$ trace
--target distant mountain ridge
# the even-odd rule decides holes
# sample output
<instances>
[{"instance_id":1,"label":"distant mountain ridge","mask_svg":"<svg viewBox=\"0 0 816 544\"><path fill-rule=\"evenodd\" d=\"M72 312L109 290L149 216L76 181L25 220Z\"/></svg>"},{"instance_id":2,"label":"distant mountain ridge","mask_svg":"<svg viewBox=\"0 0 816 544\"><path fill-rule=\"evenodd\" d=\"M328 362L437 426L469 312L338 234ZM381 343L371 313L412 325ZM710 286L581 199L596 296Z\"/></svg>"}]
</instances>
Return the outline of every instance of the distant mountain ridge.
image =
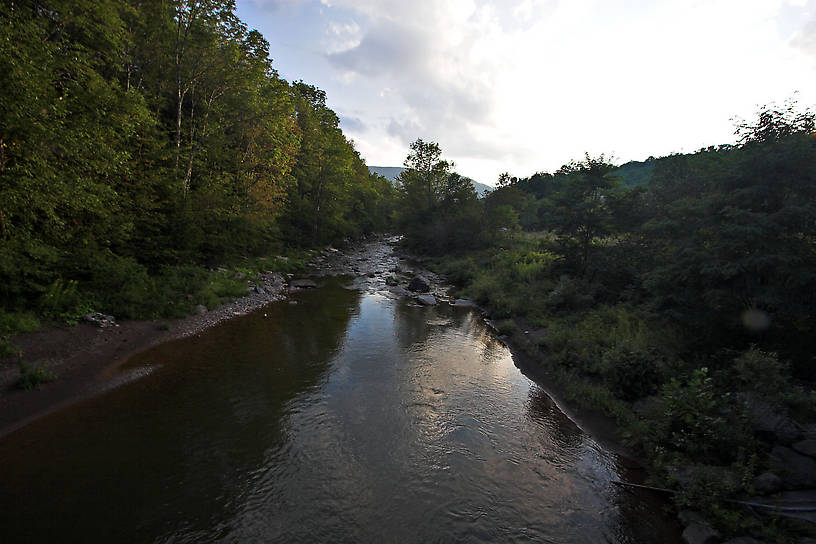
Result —
<instances>
[{"instance_id":1,"label":"distant mountain ridge","mask_svg":"<svg viewBox=\"0 0 816 544\"><path fill-rule=\"evenodd\" d=\"M651 180L655 165L660 159L650 158L644 161L631 161L622 165L611 174L618 177L619 181L627 187L647 186Z\"/></svg>"},{"instance_id":2,"label":"distant mountain ridge","mask_svg":"<svg viewBox=\"0 0 816 544\"><path fill-rule=\"evenodd\" d=\"M377 166L368 166L370 172L384 177L393 183L400 174L406 169L403 167ZM480 198L493 189L494 188L469 178L465 178L471 182L477 194Z\"/></svg>"}]
</instances>

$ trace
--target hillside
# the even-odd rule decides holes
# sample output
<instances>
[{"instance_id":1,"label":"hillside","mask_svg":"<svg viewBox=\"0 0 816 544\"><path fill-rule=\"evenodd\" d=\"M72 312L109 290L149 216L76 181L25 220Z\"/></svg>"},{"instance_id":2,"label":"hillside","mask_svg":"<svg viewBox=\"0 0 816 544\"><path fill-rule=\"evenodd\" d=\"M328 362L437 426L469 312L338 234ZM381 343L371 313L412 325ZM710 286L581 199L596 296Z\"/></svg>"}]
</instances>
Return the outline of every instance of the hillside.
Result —
<instances>
[{"instance_id":1,"label":"hillside","mask_svg":"<svg viewBox=\"0 0 816 544\"><path fill-rule=\"evenodd\" d=\"M628 187L647 186L651 180L655 164L659 159L650 158L645 161L631 161L621 166L613 172L613 175L618 176L620 181L623 185Z\"/></svg>"},{"instance_id":2,"label":"hillside","mask_svg":"<svg viewBox=\"0 0 816 544\"><path fill-rule=\"evenodd\" d=\"M396 179L405 169L404 167L372 166L368 166L370 172L377 174L384 177L393 183ZM477 194L480 198L484 197L486 193L493 190L493 188L485 184L481 183L467 177L471 181Z\"/></svg>"}]
</instances>

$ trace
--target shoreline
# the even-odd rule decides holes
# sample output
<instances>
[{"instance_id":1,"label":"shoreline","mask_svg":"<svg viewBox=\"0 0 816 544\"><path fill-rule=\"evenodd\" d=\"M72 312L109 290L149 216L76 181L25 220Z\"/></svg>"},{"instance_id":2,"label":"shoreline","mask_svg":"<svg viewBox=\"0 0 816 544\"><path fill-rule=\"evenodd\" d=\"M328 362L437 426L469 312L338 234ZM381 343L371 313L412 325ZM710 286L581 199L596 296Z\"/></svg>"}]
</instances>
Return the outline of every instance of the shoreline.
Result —
<instances>
[{"instance_id":1,"label":"shoreline","mask_svg":"<svg viewBox=\"0 0 816 544\"><path fill-rule=\"evenodd\" d=\"M267 272L260 275L259 281L261 289L257 290L248 281L247 294L211 310L197 312L182 318L145 320L125 320L113 326L102 328L83 322L70 326L46 326L35 332L16 335L10 341L23 352L23 360L35 367L42 366L54 372L55 379L31 390L22 390L14 387L19 375L17 362L11 358L0 362L0 440L34 421L139 378L135 376L123 379L114 372L135 355L157 345L196 335L226 320L241 316L270 304L285 302L289 294L301 288L288 285L283 275L276 272ZM387 238L379 237L363 239L360 247L341 252L329 246L316 252L306 271L293 277L354 273L351 255ZM333 261L327 266L327 258Z\"/></svg>"},{"instance_id":2,"label":"shoreline","mask_svg":"<svg viewBox=\"0 0 816 544\"><path fill-rule=\"evenodd\" d=\"M212 310L175 319L137 320L124 321L113 327L101 328L85 323L67 327L47 326L36 332L19 335L11 339L23 352L25 361L35 366L44 365L56 374L56 379L37 388L27 391L13 388L18 375L17 363L8 359L0 365L0 440L32 422L137 379L139 375L119 376L116 371L135 355L160 344L196 335L226 320L241 316L270 304L286 302L289 293L300 289L285 284L279 273L261 274L262 288L260 293L248 286L248 294ZM559 409L583 431L608 450L638 467L645 465L619 438L615 421L599 411L584 408L566 400L565 392L556 379L548 373L545 362L530 354L517 342L494 331L511 352L517 369L548 395ZM372 263L363 256L380 243L394 247L396 237L376 236L362 240L358 246L342 250L327 247L317 252L304 273L297 275L304 277L347 275L363 277L372 273ZM441 283L436 290L450 288L447 282L407 255L399 254L400 260L408 261L416 274L428 274ZM481 314L491 329L490 318L481 307L474 305L473 309Z\"/></svg>"},{"instance_id":3,"label":"shoreline","mask_svg":"<svg viewBox=\"0 0 816 544\"><path fill-rule=\"evenodd\" d=\"M127 320L110 327L100 328L87 322L68 327L46 326L36 332L21 334L12 338L11 342L22 350L24 361L34 366L43 366L54 372L56 376L54 380L28 391L15 388L18 371L17 361L7 360L0 365L0 439L40 418L124 384L130 380L120 380L114 383L114 371L136 354L160 344L195 335L228 319L240 316L269 304L287 299L284 287L279 287L276 293L272 286L273 274L262 274L265 294L251 293L209 311L192 314L182 318L146 320Z\"/></svg>"}]
</instances>

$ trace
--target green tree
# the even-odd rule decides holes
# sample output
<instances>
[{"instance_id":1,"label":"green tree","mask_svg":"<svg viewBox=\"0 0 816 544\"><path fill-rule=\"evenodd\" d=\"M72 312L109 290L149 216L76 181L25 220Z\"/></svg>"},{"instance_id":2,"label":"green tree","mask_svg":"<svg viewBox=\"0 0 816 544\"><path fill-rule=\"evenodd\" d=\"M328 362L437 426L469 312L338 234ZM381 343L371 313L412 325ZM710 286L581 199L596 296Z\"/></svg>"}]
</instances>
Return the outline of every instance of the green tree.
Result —
<instances>
[{"instance_id":1,"label":"green tree","mask_svg":"<svg viewBox=\"0 0 816 544\"><path fill-rule=\"evenodd\" d=\"M608 202L615 197L615 192L619 185L612 173L616 168L603 156L591 157L587 154L583 162L572 161L555 173L559 180L558 190L550 196L548 223L558 235L562 254L580 274L585 274L588 268L593 248L603 242L603 237L611 234L612 219Z\"/></svg>"}]
</instances>

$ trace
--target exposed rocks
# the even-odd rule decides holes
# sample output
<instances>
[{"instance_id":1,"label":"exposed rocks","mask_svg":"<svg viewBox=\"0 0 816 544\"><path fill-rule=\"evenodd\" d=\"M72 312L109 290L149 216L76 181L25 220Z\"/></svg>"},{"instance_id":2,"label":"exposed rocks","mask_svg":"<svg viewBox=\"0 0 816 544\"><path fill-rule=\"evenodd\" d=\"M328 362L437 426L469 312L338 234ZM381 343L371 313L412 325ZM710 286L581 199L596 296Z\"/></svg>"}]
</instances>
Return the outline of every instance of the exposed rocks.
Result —
<instances>
[{"instance_id":1,"label":"exposed rocks","mask_svg":"<svg viewBox=\"0 0 816 544\"><path fill-rule=\"evenodd\" d=\"M792 444L792 448L799 453L805 455L812 457L816 457L816 439L808 439Z\"/></svg>"},{"instance_id":2,"label":"exposed rocks","mask_svg":"<svg viewBox=\"0 0 816 544\"><path fill-rule=\"evenodd\" d=\"M400 296L410 296L411 294L409 291L404 288L400 286L396 286L391 288L391 292Z\"/></svg>"},{"instance_id":3,"label":"exposed rocks","mask_svg":"<svg viewBox=\"0 0 816 544\"><path fill-rule=\"evenodd\" d=\"M816 460L810 457L801 454L785 446L777 445L772 450L769 457L769 465L778 472L785 488L790 489L802 489L816 487Z\"/></svg>"},{"instance_id":4,"label":"exposed rocks","mask_svg":"<svg viewBox=\"0 0 816 544\"><path fill-rule=\"evenodd\" d=\"M113 316L105 314L98 312L94 312L83 316L83 320L96 326L100 328L105 328L117 326L115 319Z\"/></svg>"},{"instance_id":5,"label":"exposed rocks","mask_svg":"<svg viewBox=\"0 0 816 544\"><path fill-rule=\"evenodd\" d=\"M422 304L428 306L432 306L437 304L436 298L432 295L425 294L423 295L418 295L417 300Z\"/></svg>"},{"instance_id":6,"label":"exposed rocks","mask_svg":"<svg viewBox=\"0 0 816 544\"><path fill-rule=\"evenodd\" d=\"M262 295L266 294L266 292L263 287L260 286L256 284L252 284L252 285L248 287L248 292Z\"/></svg>"},{"instance_id":7,"label":"exposed rocks","mask_svg":"<svg viewBox=\"0 0 816 544\"><path fill-rule=\"evenodd\" d=\"M475 307L476 305L474 302L466 299L455 299L455 300L452 305L454 306L461 307Z\"/></svg>"},{"instance_id":8,"label":"exposed rocks","mask_svg":"<svg viewBox=\"0 0 816 544\"><path fill-rule=\"evenodd\" d=\"M264 276L264 284L270 289L274 291L281 290L285 284L285 280L283 276L280 272L268 271Z\"/></svg>"},{"instance_id":9,"label":"exposed rocks","mask_svg":"<svg viewBox=\"0 0 816 544\"><path fill-rule=\"evenodd\" d=\"M816 424L806 424L802 426L802 435L804 439L812 439L816 440Z\"/></svg>"},{"instance_id":10,"label":"exposed rocks","mask_svg":"<svg viewBox=\"0 0 816 544\"><path fill-rule=\"evenodd\" d=\"M693 523L704 523L704 519L702 515L698 512L690 510L683 510L678 513L678 518L683 525L683 526L687 526Z\"/></svg>"},{"instance_id":11,"label":"exposed rocks","mask_svg":"<svg viewBox=\"0 0 816 544\"><path fill-rule=\"evenodd\" d=\"M751 423L755 431L771 442L785 444L789 444L795 440L799 436L800 432L795 423L786 415L776 410L767 403L750 394L742 394L751 418Z\"/></svg>"},{"instance_id":12,"label":"exposed rocks","mask_svg":"<svg viewBox=\"0 0 816 544\"><path fill-rule=\"evenodd\" d=\"M415 276L409 283L408 288L410 291L426 293L430 290L430 281L424 276L420 274Z\"/></svg>"},{"instance_id":13,"label":"exposed rocks","mask_svg":"<svg viewBox=\"0 0 816 544\"><path fill-rule=\"evenodd\" d=\"M192 312L196 315L202 315L207 313L208 311L207 307L201 304L197 304Z\"/></svg>"},{"instance_id":14,"label":"exposed rocks","mask_svg":"<svg viewBox=\"0 0 816 544\"><path fill-rule=\"evenodd\" d=\"M753 485L754 489L760 494L767 495L776 493L782 489L783 485L782 479L776 474L772 472L765 472L754 478Z\"/></svg>"},{"instance_id":15,"label":"exposed rocks","mask_svg":"<svg viewBox=\"0 0 816 544\"><path fill-rule=\"evenodd\" d=\"M696 521L689 524L683 532L682 537L687 544L716 544L720 542L719 533L707 525Z\"/></svg>"}]
</instances>

